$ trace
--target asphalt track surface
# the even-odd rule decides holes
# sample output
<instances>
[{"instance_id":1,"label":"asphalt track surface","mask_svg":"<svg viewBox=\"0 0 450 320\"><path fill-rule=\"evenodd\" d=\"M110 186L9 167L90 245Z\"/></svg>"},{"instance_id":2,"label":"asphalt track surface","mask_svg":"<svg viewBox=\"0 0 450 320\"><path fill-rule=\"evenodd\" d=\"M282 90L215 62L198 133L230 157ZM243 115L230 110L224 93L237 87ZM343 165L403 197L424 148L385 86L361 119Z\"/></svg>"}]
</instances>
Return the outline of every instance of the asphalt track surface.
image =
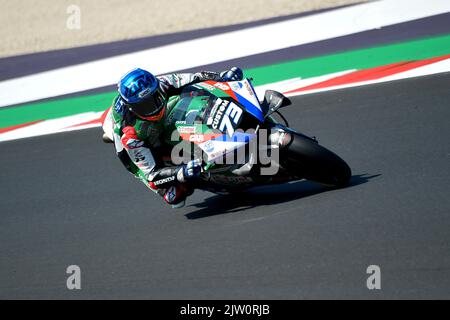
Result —
<instances>
[{"instance_id":1,"label":"asphalt track surface","mask_svg":"<svg viewBox=\"0 0 450 320\"><path fill-rule=\"evenodd\" d=\"M316 298L450 298L450 152L449 147L450 125L450 73L293 98L294 105L284 111L294 128L317 137L321 143L345 158L353 169L352 185L339 191L302 181L287 185L254 189L237 196L220 196L198 191L189 199L186 207L179 210L171 209L126 172L113 154L112 146L101 143L100 128L1 143L0 206L0 298L131 298L240 299L244 298L289 299ZM82 290L66 290L66 267L73 264L81 266ZM381 290L367 290L366 267L378 264L381 268Z\"/></svg>"}]
</instances>

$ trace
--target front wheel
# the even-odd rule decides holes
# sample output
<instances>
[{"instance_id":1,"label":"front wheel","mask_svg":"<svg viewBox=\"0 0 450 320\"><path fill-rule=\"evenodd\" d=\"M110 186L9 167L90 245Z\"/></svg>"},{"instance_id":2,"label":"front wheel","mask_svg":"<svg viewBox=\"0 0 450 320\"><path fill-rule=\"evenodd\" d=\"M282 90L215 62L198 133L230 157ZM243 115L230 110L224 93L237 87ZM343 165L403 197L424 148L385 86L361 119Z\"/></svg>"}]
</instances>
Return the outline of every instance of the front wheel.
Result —
<instances>
[{"instance_id":1,"label":"front wheel","mask_svg":"<svg viewBox=\"0 0 450 320\"><path fill-rule=\"evenodd\" d=\"M315 141L309 138L294 132L290 132L291 137L291 141L286 147L282 149L282 161L288 170L303 177L308 180L336 187L344 187L348 185L351 177L351 170L345 161L334 153L321 146Z\"/></svg>"}]
</instances>

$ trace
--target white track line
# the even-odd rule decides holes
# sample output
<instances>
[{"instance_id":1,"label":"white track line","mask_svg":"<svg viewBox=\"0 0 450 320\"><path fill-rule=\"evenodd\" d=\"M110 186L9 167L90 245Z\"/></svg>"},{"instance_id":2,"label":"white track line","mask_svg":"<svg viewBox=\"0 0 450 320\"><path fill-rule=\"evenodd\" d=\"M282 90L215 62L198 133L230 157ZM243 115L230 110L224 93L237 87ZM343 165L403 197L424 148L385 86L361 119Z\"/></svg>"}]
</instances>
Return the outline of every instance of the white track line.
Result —
<instances>
[{"instance_id":1,"label":"white track line","mask_svg":"<svg viewBox=\"0 0 450 320\"><path fill-rule=\"evenodd\" d=\"M127 71L136 67L146 68L157 74L161 74L232 59L337 37L440 14L450 11L450 0L384 0L371 2L309 16L197 39L81 64L0 82L0 107L97 88L113 84Z\"/></svg>"},{"instance_id":2,"label":"white track line","mask_svg":"<svg viewBox=\"0 0 450 320\"><path fill-rule=\"evenodd\" d=\"M5 141L69 131L81 130L101 126L100 124L90 124L74 127L73 126L93 120L99 119L103 112L90 112L72 116L46 121L4 133L0 135L0 142ZM353 83L342 85L287 94L287 96L293 96L304 95L347 88L367 85L429 75L444 72L450 72L450 59L448 59L424 66L375 80ZM357 70L349 70L345 71L306 79L295 78L255 87L255 90L260 100L264 97L264 93L266 89L271 89L283 92L298 88L304 87L330 79L338 77Z\"/></svg>"},{"instance_id":3,"label":"white track line","mask_svg":"<svg viewBox=\"0 0 450 320\"><path fill-rule=\"evenodd\" d=\"M87 125L82 127L78 127L68 128L68 127L90 121L94 120L99 119L103 112L89 112L66 117L43 121L29 126L17 129L7 132L0 134L0 141L6 141L19 139L50 134L56 133L64 131L69 131L80 130L89 127L94 127L99 125Z\"/></svg>"}]
</instances>

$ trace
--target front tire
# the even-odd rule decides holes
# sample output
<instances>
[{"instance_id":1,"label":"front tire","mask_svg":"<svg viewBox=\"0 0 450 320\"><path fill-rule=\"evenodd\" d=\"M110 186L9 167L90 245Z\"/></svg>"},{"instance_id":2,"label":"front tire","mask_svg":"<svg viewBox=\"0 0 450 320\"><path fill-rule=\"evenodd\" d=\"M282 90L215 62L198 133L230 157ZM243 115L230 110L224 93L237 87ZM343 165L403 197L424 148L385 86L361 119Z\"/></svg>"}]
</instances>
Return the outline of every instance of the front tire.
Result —
<instances>
[{"instance_id":1,"label":"front tire","mask_svg":"<svg viewBox=\"0 0 450 320\"><path fill-rule=\"evenodd\" d=\"M290 132L291 140L289 144L282 151L283 162L288 170L303 177L308 180L335 187L344 187L348 185L351 178L351 170L345 161L334 153L321 146L315 141L307 137L294 132Z\"/></svg>"}]
</instances>

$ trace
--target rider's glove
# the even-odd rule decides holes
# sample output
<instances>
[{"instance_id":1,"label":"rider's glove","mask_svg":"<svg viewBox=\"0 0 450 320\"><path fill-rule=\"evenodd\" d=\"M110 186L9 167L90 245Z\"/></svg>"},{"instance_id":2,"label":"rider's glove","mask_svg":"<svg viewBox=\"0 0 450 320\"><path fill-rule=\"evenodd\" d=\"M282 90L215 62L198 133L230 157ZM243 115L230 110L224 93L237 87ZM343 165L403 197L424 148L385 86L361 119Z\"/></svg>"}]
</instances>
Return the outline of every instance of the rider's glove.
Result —
<instances>
[{"instance_id":1,"label":"rider's glove","mask_svg":"<svg viewBox=\"0 0 450 320\"><path fill-rule=\"evenodd\" d=\"M198 177L200 175L202 167L202 163L201 159L195 159L197 160L192 160L190 161L185 165L181 167L177 175L177 180L180 182L184 182L191 179Z\"/></svg>"},{"instance_id":2,"label":"rider's glove","mask_svg":"<svg viewBox=\"0 0 450 320\"><path fill-rule=\"evenodd\" d=\"M237 67L233 67L229 70L221 72L220 75L221 76L223 81L239 81L243 79L243 70Z\"/></svg>"}]
</instances>

